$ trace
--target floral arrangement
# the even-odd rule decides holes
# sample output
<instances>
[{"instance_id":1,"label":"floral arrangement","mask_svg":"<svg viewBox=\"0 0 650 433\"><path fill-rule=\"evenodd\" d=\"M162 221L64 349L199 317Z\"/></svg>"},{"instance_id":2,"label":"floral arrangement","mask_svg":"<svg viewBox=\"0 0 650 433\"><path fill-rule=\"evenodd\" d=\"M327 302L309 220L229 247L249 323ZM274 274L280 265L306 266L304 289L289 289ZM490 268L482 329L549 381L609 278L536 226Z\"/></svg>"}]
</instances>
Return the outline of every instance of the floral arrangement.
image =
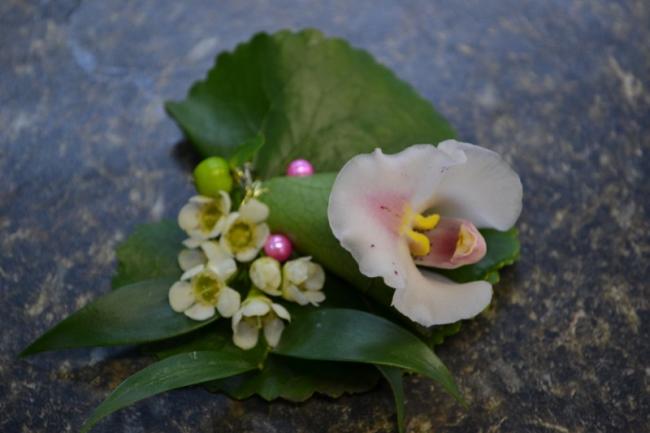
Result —
<instances>
[{"instance_id":1,"label":"floral arrangement","mask_svg":"<svg viewBox=\"0 0 650 433\"><path fill-rule=\"evenodd\" d=\"M514 262L520 250L514 225L522 208L522 187L518 176L499 155L487 149L455 140L452 127L423 99L365 52L351 48L344 40L327 38L315 30L257 35L231 52L221 54L205 79L194 84L183 102L169 102L166 108L204 160L193 170L197 194L180 209L177 220L142 225L117 249L118 267L112 290L57 324L24 350L23 355L69 348L118 345L139 345L157 360L122 382L92 414L81 431L89 431L100 419L134 402L171 389L198 384L240 400L256 394L267 400L304 401L317 392L333 397L370 390L383 377L394 392L399 432L404 430L403 374L418 373L435 381L460 402L464 401L451 375L432 349L460 329L461 321L476 316L489 306L499 269Z\"/></svg>"}]
</instances>

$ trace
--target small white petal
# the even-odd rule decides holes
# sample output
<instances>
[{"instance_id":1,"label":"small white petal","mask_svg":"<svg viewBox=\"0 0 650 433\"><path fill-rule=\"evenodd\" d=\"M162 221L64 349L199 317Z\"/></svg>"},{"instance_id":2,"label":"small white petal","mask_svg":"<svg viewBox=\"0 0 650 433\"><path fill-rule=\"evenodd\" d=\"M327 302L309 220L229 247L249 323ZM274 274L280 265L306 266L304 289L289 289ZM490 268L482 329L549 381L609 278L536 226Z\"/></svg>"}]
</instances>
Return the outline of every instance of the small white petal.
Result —
<instances>
[{"instance_id":1,"label":"small white petal","mask_svg":"<svg viewBox=\"0 0 650 433\"><path fill-rule=\"evenodd\" d=\"M250 247L236 253L235 256L238 261L244 263L248 262L254 259L258 254L260 250L259 248L251 247Z\"/></svg>"},{"instance_id":2,"label":"small white petal","mask_svg":"<svg viewBox=\"0 0 650 433\"><path fill-rule=\"evenodd\" d=\"M270 307L269 302L265 302L262 298L252 298L244 303L242 310L242 314L247 317L258 316L262 316L266 315L270 311Z\"/></svg>"},{"instance_id":3,"label":"small white petal","mask_svg":"<svg viewBox=\"0 0 650 433\"><path fill-rule=\"evenodd\" d=\"M182 207L179 213L178 218L178 224L181 228L187 232L196 229L199 225L199 207L192 203L188 203Z\"/></svg>"},{"instance_id":4,"label":"small white petal","mask_svg":"<svg viewBox=\"0 0 650 433\"><path fill-rule=\"evenodd\" d=\"M214 241L208 241L201 243L201 248L209 260L217 262L224 260L230 259L232 256L226 251L223 248L218 242Z\"/></svg>"},{"instance_id":5,"label":"small white petal","mask_svg":"<svg viewBox=\"0 0 650 433\"><path fill-rule=\"evenodd\" d=\"M217 277L223 281L227 281L230 277L236 273L237 267L235 262L233 258L229 258L224 260L216 262L212 261L208 262L207 266L211 271L217 275Z\"/></svg>"},{"instance_id":6,"label":"small white petal","mask_svg":"<svg viewBox=\"0 0 650 433\"><path fill-rule=\"evenodd\" d=\"M209 203L213 201L214 199L210 197L199 195L197 195L190 198L189 202L192 203L200 205Z\"/></svg>"},{"instance_id":7,"label":"small white petal","mask_svg":"<svg viewBox=\"0 0 650 433\"><path fill-rule=\"evenodd\" d=\"M218 298L216 307L220 315L227 318L232 316L239 310L241 301L240 294L236 291L228 287L223 287L220 291Z\"/></svg>"},{"instance_id":8,"label":"small white petal","mask_svg":"<svg viewBox=\"0 0 650 433\"><path fill-rule=\"evenodd\" d=\"M209 319L215 315L215 309L213 306L197 303L193 305L193 306L186 310L184 312L186 316L194 320L201 321Z\"/></svg>"},{"instance_id":9,"label":"small white petal","mask_svg":"<svg viewBox=\"0 0 650 433\"><path fill-rule=\"evenodd\" d=\"M196 275L197 275L202 272L205 268L206 267L202 264L194 267L188 270L183 273L180 279L182 280L186 280L190 279Z\"/></svg>"},{"instance_id":10,"label":"small white petal","mask_svg":"<svg viewBox=\"0 0 650 433\"><path fill-rule=\"evenodd\" d=\"M200 250L194 249L183 249L178 256L178 263L180 267L183 271L186 271L197 266L204 264L206 260L205 256Z\"/></svg>"},{"instance_id":11,"label":"small white petal","mask_svg":"<svg viewBox=\"0 0 650 433\"><path fill-rule=\"evenodd\" d=\"M194 249L199 247L204 241L202 238L189 238L187 239L186 239L182 242L184 246L190 249Z\"/></svg>"},{"instance_id":12,"label":"small white petal","mask_svg":"<svg viewBox=\"0 0 650 433\"><path fill-rule=\"evenodd\" d=\"M438 148L446 152L464 152L467 158L466 162L450 168L443 174L442 181L435 191L435 200L433 204L437 212L445 216L469 220L480 228L493 228L504 231L513 226L521 213L523 191L521 182L518 175L501 156L490 150L467 143L459 142L455 140L448 140L439 144Z\"/></svg>"},{"instance_id":13,"label":"small white petal","mask_svg":"<svg viewBox=\"0 0 650 433\"><path fill-rule=\"evenodd\" d=\"M195 302L195 298L190 284L186 282L182 281L178 281L172 285L169 291L168 297L170 305L174 311L178 312L182 312L189 308Z\"/></svg>"},{"instance_id":14,"label":"small white petal","mask_svg":"<svg viewBox=\"0 0 650 433\"><path fill-rule=\"evenodd\" d=\"M269 226L265 223L261 223L256 226L253 243L258 250L262 248L270 234L270 230Z\"/></svg>"},{"instance_id":15,"label":"small white petal","mask_svg":"<svg viewBox=\"0 0 650 433\"><path fill-rule=\"evenodd\" d=\"M229 194L224 191L219 191L221 201L220 202L220 211L225 215L229 214L229 213L231 209L231 199Z\"/></svg>"},{"instance_id":16,"label":"small white petal","mask_svg":"<svg viewBox=\"0 0 650 433\"><path fill-rule=\"evenodd\" d=\"M238 323L236 327L233 327L233 341L235 345L244 350L248 350L253 348L257 345L259 329L255 327L243 320Z\"/></svg>"},{"instance_id":17,"label":"small white petal","mask_svg":"<svg viewBox=\"0 0 650 433\"><path fill-rule=\"evenodd\" d=\"M283 270L284 274L284 278L294 284L298 285L304 283L308 279L309 275L309 264L312 257L303 257L298 259L289 261L285 263Z\"/></svg>"},{"instance_id":18,"label":"small white petal","mask_svg":"<svg viewBox=\"0 0 650 433\"><path fill-rule=\"evenodd\" d=\"M322 267L318 264L312 262L309 265L309 278L305 281L304 286L307 290L312 291L317 291L322 289L324 285L325 281L325 273Z\"/></svg>"},{"instance_id":19,"label":"small white petal","mask_svg":"<svg viewBox=\"0 0 650 433\"><path fill-rule=\"evenodd\" d=\"M274 304L273 302L271 306L276 315L285 320L290 321L291 319L290 313L287 310L283 305L275 303Z\"/></svg>"},{"instance_id":20,"label":"small white petal","mask_svg":"<svg viewBox=\"0 0 650 433\"><path fill-rule=\"evenodd\" d=\"M295 302L302 306L306 305L310 302L303 293L297 286L293 285L287 285L283 290L283 297L288 300Z\"/></svg>"},{"instance_id":21,"label":"small white petal","mask_svg":"<svg viewBox=\"0 0 650 433\"><path fill-rule=\"evenodd\" d=\"M269 209L267 205L263 203L256 199L250 199L240 207L239 212L242 218L250 222L256 223L260 223L266 220L269 214Z\"/></svg>"},{"instance_id":22,"label":"small white petal","mask_svg":"<svg viewBox=\"0 0 650 433\"><path fill-rule=\"evenodd\" d=\"M326 298L324 293L320 291L308 291L303 293L305 297L309 303L315 306L319 306L319 303L323 302Z\"/></svg>"},{"instance_id":23,"label":"small white petal","mask_svg":"<svg viewBox=\"0 0 650 433\"><path fill-rule=\"evenodd\" d=\"M282 293L279 289L281 282L281 271L279 262L271 257L263 257L254 261L251 266L249 272L251 280L255 286L264 292L273 295L278 295Z\"/></svg>"},{"instance_id":24,"label":"small white petal","mask_svg":"<svg viewBox=\"0 0 650 433\"><path fill-rule=\"evenodd\" d=\"M269 346L276 347L278 344L285 326L282 320L274 317L264 321L263 329L265 338Z\"/></svg>"}]
</instances>

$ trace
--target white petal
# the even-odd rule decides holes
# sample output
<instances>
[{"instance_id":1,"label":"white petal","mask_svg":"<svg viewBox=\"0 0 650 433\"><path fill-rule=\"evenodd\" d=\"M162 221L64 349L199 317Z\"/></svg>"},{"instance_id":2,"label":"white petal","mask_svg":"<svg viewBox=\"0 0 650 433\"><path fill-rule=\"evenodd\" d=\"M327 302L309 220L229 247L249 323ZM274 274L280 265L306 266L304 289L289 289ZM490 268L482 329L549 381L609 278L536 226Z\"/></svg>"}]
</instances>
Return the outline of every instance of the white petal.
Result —
<instances>
[{"instance_id":1,"label":"white petal","mask_svg":"<svg viewBox=\"0 0 650 433\"><path fill-rule=\"evenodd\" d=\"M445 152L454 152L463 151L467 158L466 163L451 167L446 171L436 193L435 210L445 216L470 220L479 228L494 228L500 230L506 230L513 226L521 212L523 191L521 182L518 175L513 170L497 153L481 147L452 140L448 140L439 144L438 148Z\"/></svg>"},{"instance_id":2,"label":"white petal","mask_svg":"<svg viewBox=\"0 0 650 433\"><path fill-rule=\"evenodd\" d=\"M231 276L235 274L237 270L237 266L233 258L228 258L221 261L210 261L207 266L212 272L216 274L219 279L223 281L227 281Z\"/></svg>"},{"instance_id":3,"label":"white petal","mask_svg":"<svg viewBox=\"0 0 650 433\"><path fill-rule=\"evenodd\" d=\"M280 340L283 331L285 326L282 320L274 317L270 319L265 320L263 329L265 338L269 346L273 347L277 346Z\"/></svg>"},{"instance_id":4,"label":"white petal","mask_svg":"<svg viewBox=\"0 0 650 433\"><path fill-rule=\"evenodd\" d=\"M392 302L396 309L412 320L424 326L428 326L452 323L464 319L470 318L480 313L490 302L492 294L492 287L487 281L478 281L462 284L455 283L439 275L429 271L419 269L413 264L409 270L406 287L395 291Z\"/></svg>"},{"instance_id":5,"label":"white petal","mask_svg":"<svg viewBox=\"0 0 650 433\"><path fill-rule=\"evenodd\" d=\"M188 203L182 207L179 213L178 218L178 224L181 228L187 232L196 229L199 225L199 208L196 204L192 203Z\"/></svg>"},{"instance_id":6,"label":"white petal","mask_svg":"<svg viewBox=\"0 0 650 433\"><path fill-rule=\"evenodd\" d=\"M202 272L205 268L206 267L202 264L194 267L188 270L183 273L180 279L182 280L186 280L190 279L196 275L197 275Z\"/></svg>"},{"instance_id":7,"label":"white petal","mask_svg":"<svg viewBox=\"0 0 650 433\"><path fill-rule=\"evenodd\" d=\"M240 307L241 300L240 295L238 292L228 287L223 287L220 291L216 307L220 315L227 318L233 316L237 311Z\"/></svg>"},{"instance_id":8,"label":"white petal","mask_svg":"<svg viewBox=\"0 0 650 433\"><path fill-rule=\"evenodd\" d=\"M271 309L270 302L266 302L263 298L252 298L245 302L242 308L242 314L247 317L259 316L263 316L267 314Z\"/></svg>"},{"instance_id":9,"label":"white petal","mask_svg":"<svg viewBox=\"0 0 650 433\"><path fill-rule=\"evenodd\" d=\"M194 249L182 249L178 256L178 263L180 267L183 271L186 271L197 266L204 264L206 260L205 256L200 250Z\"/></svg>"},{"instance_id":10,"label":"white petal","mask_svg":"<svg viewBox=\"0 0 650 433\"><path fill-rule=\"evenodd\" d=\"M270 234L269 226L265 223L257 224L255 231L254 236L254 243L257 248L260 249L263 247L266 241Z\"/></svg>"},{"instance_id":11,"label":"white petal","mask_svg":"<svg viewBox=\"0 0 650 433\"><path fill-rule=\"evenodd\" d=\"M184 311L185 315L190 318L194 320L201 321L209 319L215 315L215 307L198 303L188 309Z\"/></svg>"},{"instance_id":12,"label":"white petal","mask_svg":"<svg viewBox=\"0 0 650 433\"><path fill-rule=\"evenodd\" d=\"M271 257L263 257L254 261L251 266L249 272L251 280L255 286L264 292L273 295L277 295L281 294L279 289L281 282L281 271L279 262Z\"/></svg>"},{"instance_id":13,"label":"white petal","mask_svg":"<svg viewBox=\"0 0 650 433\"><path fill-rule=\"evenodd\" d=\"M286 262L283 268L283 275L286 280L294 284L298 285L304 283L309 277L309 266L311 257L304 257L297 259Z\"/></svg>"},{"instance_id":14,"label":"white petal","mask_svg":"<svg viewBox=\"0 0 650 433\"><path fill-rule=\"evenodd\" d=\"M295 302L302 306L306 305L310 302L303 293L297 286L293 285L287 285L283 290L283 297L288 300Z\"/></svg>"},{"instance_id":15,"label":"white petal","mask_svg":"<svg viewBox=\"0 0 650 433\"><path fill-rule=\"evenodd\" d=\"M443 152L431 145L414 145L395 155L385 155L378 149L371 154L358 155L346 163L337 176L329 198L328 213L330 227L342 246L352 254L364 275L371 277L382 277L390 287L400 288L405 286L404 271L396 261L394 253L401 241L400 231L404 215L409 207L415 212L422 212L430 206L437 185L441 179L441 175L448 167L464 162L463 153L452 154Z\"/></svg>"},{"instance_id":16,"label":"white petal","mask_svg":"<svg viewBox=\"0 0 650 433\"><path fill-rule=\"evenodd\" d=\"M266 220L269 214L269 209L267 205L263 203L258 200L253 198L249 200L245 203L239 208L239 212L242 218L250 222L256 223L260 223Z\"/></svg>"},{"instance_id":17,"label":"white petal","mask_svg":"<svg viewBox=\"0 0 650 433\"><path fill-rule=\"evenodd\" d=\"M324 301L326 297L324 293L320 291L307 291L309 292L304 292L304 295L308 302L313 305L316 306L320 303Z\"/></svg>"},{"instance_id":18,"label":"white petal","mask_svg":"<svg viewBox=\"0 0 650 433\"><path fill-rule=\"evenodd\" d=\"M200 205L209 203L213 201L214 199L207 196L197 195L190 198L189 202L195 204Z\"/></svg>"},{"instance_id":19,"label":"white petal","mask_svg":"<svg viewBox=\"0 0 650 433\"><path fill-rule=\"evenodd\" d=\"M259 248L250 247L238 252L235 254L236 258L238 261L243 263L248 262L254 259L258 254L260 250Z\"/></svg>"},{"instance_id":20,"label":"white petal","mask_svg":"<svg viewBox=\"0 0 650 433\"><path fill-rule=\"evenodd\" d=\"M231 209L231 202L230 195L224 191L219 191L221 201L220 202L220 208L221 212L225 215L228 215Z\"/></svg>"},{"instance_id":21,"label":"white petal","mask_svg":"<svg viewBox=\"0 0 650 433\"><path fill-rule=\"evenodd\" d=\"M232 257L218 242L214 241L208 241L201 243L201 248L209 260L218 262L221 261L226 260Z\"/></svg>"},{"instance_id":22,"label":"white petal","mask_svg":"<svg viewBox=\"0 0 650 433\"><path fill-rule=\"evenodd\" d=\"M290 313L287 311L285 307L280 304L274 303L273 302L271 306L273 310L273 311L282 319L290 321L291 319Z\"/></svg>"},{"instance_id":23,"label":"white petal","mask_svg":"<svg viewBox=\"0 0 650 433\"><path fill-rule=\"evenodd\" d=\"M189 238L187 239L186 239L182 242L184 246L190 249L194 249L199 247L204 241L202 238Z\"/></svg>"},{"instance_id":24,"label":"white petal","mask_svg":"<svg viewBox=\"0 0 650 433\"><path fill-rule=\"evenodd\" d=\"M174 311L178 312L182 312L189 308L195 301L195 298L190 284L183 281L179 281L172 285L169 291L168 297L170 305Z\"/></svg>"},{"instance_id":25,"label":"white petal","mask_svg":"<svg viewBox=\"0 0 650 433\"><path fill-rule=\"evenodd\" d=\"M325 273L322 267L318 264L314 263L310 263L309 268L310 268L309 277L305 282L304 286L307 290L312 291L317 291L322 289L324 285L325 281Z\"/></svg>"},{"instance_id":26,"label":"white petal","mask_svg":"<svg viewBox=\"0 0 650 433\"><path fill-rule=\"evenodd\" d=\"M245 321L240 321L235 328L233 326L233 341L235 345L244 350L248 350L251 349L257 345L258 335L259 331L258 328L251 325Z\"/></svg>"}]
</instances>

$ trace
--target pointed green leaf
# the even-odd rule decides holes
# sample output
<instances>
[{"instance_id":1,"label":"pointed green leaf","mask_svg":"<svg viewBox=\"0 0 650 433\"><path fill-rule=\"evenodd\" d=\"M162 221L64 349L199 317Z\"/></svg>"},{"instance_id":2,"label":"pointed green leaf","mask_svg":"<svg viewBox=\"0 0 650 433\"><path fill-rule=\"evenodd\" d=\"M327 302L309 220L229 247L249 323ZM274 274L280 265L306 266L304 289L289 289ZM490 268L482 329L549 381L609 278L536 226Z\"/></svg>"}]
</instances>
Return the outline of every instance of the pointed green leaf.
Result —
<instances>
[{"instance_id":1,"label":"pointed green leaf","mask_svg":"<svg viewBox=\"0 0 650 433\"><path fill-rule=\"evenodd\" d=\"M289 326L285 330L280 343L273 352L282 355L314 360L359 362L396 367L421 374L438 382L458 400L462 400L452 376L444 365L427 345L414 335L384 318L356 310L340 309L318 309L310 311L295 313L293 319L298 326Z\"/></svg>"},{"instance_id":2,"label":"pointed green leaf","mask_svg":"<svg viewBox=\"0 0 650 433\"><path fill-rule=\"evenodd\" d=\"M284 31L273 34L258 34L250 41L240 45L231 53L220 54L205 80L194 83L184 101L167 103L166 108L202 155L230 157L238 145L259 133L266 137L267 143L261 150L256 161L258 172L264 177L281 174L290 161L297 158L306 158L322 171L339 169L351 156L380 147L387 152L394 152L414 143L436 143L454 136L452 128L434 109L407 84L397 78L390 70L376 62L367 52L353 48L344 40L325 37L317 30L305 30L297 33Z\"/></svg>"},{"instance_id":3,"label":"pointed green leaf","mask_svg":"<svg viewBox=\"0 0 650 433\"><path fill-rule=\"evenodd\" d=\"M246 162L252 162L257 154L263 146L265 142L264 135L258 134L237 147L233 155L229 160L229 164L232 169L241 168Z\"/></svg>"},{"instance_id":4,"label":"pointed green leaf","mask_svg":"<svg viewBox=\"0 0 650 433\"><path fill-rule=\"evenodd\" d=\"M129 284L149 279L168 277L178 279L182 273L177 262L178 254L182 247L181 242L187 237L174 221L167 220L156 223L139 225L129 237L117 247L116 254L118 262L117 272L112 281L113 289Z\"/></svg>"},{"instance_id":5,"label":"pointed green leaf","mask_svg":"<svg viewBox=\"0 0 650 433\"><path fill-rule=\"evenodd\" d=\"M82 428L81 433L88 432L98 421L110 414L133 403L163 392L174 389L231 376L255 369L259 361L244 354L224 351L201 351L180 354L170 357L149 366L131 376L121 383L105 401L97 407Z\"/></svg>"},{"instance_id":6,"label":"pointed green leaf","mask_svg":"<svg viewBox=\"0 0 650 433\"><path fill-rule=\"evenodd\" d=\"M187 333L204 326L217 318L217 316L205 321L200 322L189 319L185 315L174 312L168 304L168 290L175 280L171 279L156 279L128 285L112 291L104 295L60 322L40 337L24 350L21 355L26 356L45 351L73 348L99 346L127 345L160 340Z\"/></svg>"},{"instance_id":7,"label":"pointed green leaf","mask_svg":"<svg viewBox=\"0 0 650 433\"><path fill-rule=\"evenodd\" d=\"M403 381L403 373L401 369L387 366L377 365L377 368L382 374L388 382L391 388L394 398L396 409L396 414L399 433L405 433L405 409Z\"/></svg>"}]
</instances>

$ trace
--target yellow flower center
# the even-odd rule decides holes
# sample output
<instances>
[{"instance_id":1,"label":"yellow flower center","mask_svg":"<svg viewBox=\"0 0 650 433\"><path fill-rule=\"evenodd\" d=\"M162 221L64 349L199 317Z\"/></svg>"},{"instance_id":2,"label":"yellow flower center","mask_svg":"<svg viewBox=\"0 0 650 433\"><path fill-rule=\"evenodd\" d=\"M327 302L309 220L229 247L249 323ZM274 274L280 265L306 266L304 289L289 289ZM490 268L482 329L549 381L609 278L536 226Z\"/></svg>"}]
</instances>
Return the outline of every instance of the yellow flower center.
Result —
<instances>
[{"instance_id":1,"label":"yellow flower center","mask_svg":"<svg viewBox=\"0 0 650 433\"><path fill-rule=\"evenodd\" d=\"M216 199L202 205L199 212L199 222L203 231L212 231L212 230L219 220L223 217L223 213L221 209L221 203Z\"/></svg>"},{"instance_id":2,"label":"yellow flower center","mask_svg":"<svg viewBox=\"0 0 650 433\"><path fill-rule=\"evenodd\" d=\"M214 305L217 303L218 295L221 289L222 284L216 276L209 272L203 272L193 277L191 283L194 294L198 302L209 305Z\"/></svg>"},{"instance_id":3,"label":"yellow flower center","mask_svg":"<svg viewBox=\"0 0 650 433\"><path fill-rule=\"evenodd\" d=\"M431 247L428 237L420 232L434 229L440 221L440 214L433 214L425 216L421 214L413 212L409 206L405 210L402 222L401 233L406 235L411 254L415 256L425 256L429 254Z\"/></svg>"},{"instance_id":4,"label":"yellow flower center","mask_svg":"<svg viewBox=\"0 0 650 433\"><path fill-rule=\"evenodd\" d=\"M245 248L249 246L253 240L255 227L251 224L243 221L237 221L232 225L227 234L228 240L233 250L237 251Z\"/></svg>"}]
</instances>

